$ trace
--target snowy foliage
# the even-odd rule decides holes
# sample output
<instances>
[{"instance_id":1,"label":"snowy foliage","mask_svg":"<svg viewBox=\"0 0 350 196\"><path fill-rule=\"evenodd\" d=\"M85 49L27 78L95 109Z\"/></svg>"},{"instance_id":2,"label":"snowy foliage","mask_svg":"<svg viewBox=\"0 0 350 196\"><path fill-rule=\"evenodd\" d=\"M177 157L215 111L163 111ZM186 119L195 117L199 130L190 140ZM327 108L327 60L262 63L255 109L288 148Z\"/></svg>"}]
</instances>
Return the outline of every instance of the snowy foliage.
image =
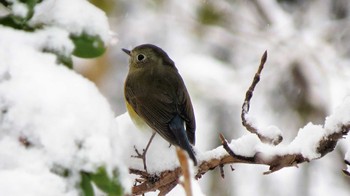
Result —
<instances>
[{"instance_id":1,"label":"snowy foliage","mask_svg":"<svg viewBox=\"0 0 350 196\"><path fill-rule=\"evenodd\" d=\"M58 60L60 55L71 56L75 46L70 37L73 32L78 35L84 32L101 37L107 45L109 29L106 16L98 9L86 1L77 1L73 3L66 1L51 1L47 0L35 7L35 15L27 23L29 29L40 23L41 27L33 32L11 28L12 26L0 25L0 140L0 178L0 195L80 195L83 191L79 185L82 180L82 172L92 176L102 170L106 171L111 178L116 169L122 176L126 170L121 161L121 151L117 149L122 145L113 113L107 101L100 93L94 84L68 68ZM26 4L14 1L11 7L14 15L26 17L29 8ZM72 19L74 12L78 21ZM78 12L80 8L89 12ZM126 177L124 182L128 182Z\"/></svg>"}]
</instances>

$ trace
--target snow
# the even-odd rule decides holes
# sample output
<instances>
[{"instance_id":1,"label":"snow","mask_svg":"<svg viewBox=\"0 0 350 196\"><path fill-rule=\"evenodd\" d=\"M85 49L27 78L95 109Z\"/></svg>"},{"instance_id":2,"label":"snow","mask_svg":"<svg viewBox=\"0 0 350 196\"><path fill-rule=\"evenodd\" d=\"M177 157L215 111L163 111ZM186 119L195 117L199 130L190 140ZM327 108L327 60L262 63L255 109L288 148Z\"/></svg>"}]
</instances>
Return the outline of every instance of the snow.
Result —
<instances>
[{"instance_id":1,"label":"snow","mask_svg":"<svg viewBox=\"0 0 350 196\"><path fill-rule=\"evenodd\" d=\"M252 125L256 127L257 127L257 133L267 138L273 143L280 143L280 139L284 137L282 137L282 132L276 125L260 126L259 125L259 121L253 116L248 113L246 115L245 113L245 118L248 124ZM246 102L243 106L245 107L244 110L247 111L248 104L247 106Z\"/></svg>"},{"instance_id":2,"label":"snow","mask_svg":"<svg viewBox=\"0 0 350 196\"><path fill-rule=\"evenodd\" d=\"M0 144L0 156L2 160L0 167L0 190L3 195L23 195L24 193L27 195L48 195L46 194L55 195L76 195L77 191L73 189L67 190L67 180L49 171L49 158L42 149L26 149L17 140L12 137L2 137Z\"/></svg>"},{"instance_id":3,"label":"snow","mask_svg":"<svg viewBox=\"0 0 350 196\"><path fill-rule=\"evenodd\" d=\"M271 139L272 143L278 143L278 142L282 136L282 132L281 131L277 126L273 125L269 125L267 126L262 128L258 128L258 133L270 139Z\"/></svg>"},{"instance_id":4,"label":"snow","mask_svg":"<svg viewBox=\"0 0 350 196\"><path fill-rule=\"evenodd\" d=\"M298 131L298 134L294 140L290 143L289 148L289 152L293 153L301 153L304 157L310 159L308 160L319 158L321 154L317 153L317 148L320 140L325 136L325 132L323 127L320 125L313 125L312 123L308 123L306 126Z\"/></svg>"},{"instance_id":5,"label":"snow","mask_svg":"<svg viewBox=\"0 0 350 196\"><path fill-rule=\"evenodd\" d=\"M278 1L256 1L259 11L250 3L234 2L220 2L226 6L216 6L229 20L219 25L206 26L198 23L196 13L203 2L170 1L159 4L144 2L126 1L118 5L118 15L110 18L116 31L114 39L117 52L111 58L116 70L108 72L112 75L112 88L107 90L110 94L122 96L116 77L126 77L127 56L119 56L121 47L132 47L145 42L154 43L164 48L175 62L188 88L195 109L197 124L195 152L199 161L211 158L219 158L227 154L217 137L220 131L231 141L229 145L237 155L251 156L260 151L268 157L289 153L300 153L308 159L320 158L317 150L318 140L340 129L339 125L349 122L349 98L344 99L350 92L347 31L338 27L347 26L347 18L340 23L327 16L329 2L323 0L304 4L302 13L283 9ZM77 187L80 171L94 171L101 166L106 166L108 171L118 167L124 188L130 191L135 176L128 176L128 168L143 169L142 161L130 156L135 155L134 146L141 152L151 136L152 130L138 130L120 104L124 104L122 99L113 110L124 111L116 118L109 104L93 83L56 62L56 56L42 51L54 51L67 57L75 48L68 36L84 33L100 36L107 46L111 35L106 14L84 0L46 0L36 6L34 15L30 20L31 25L45 25L34 32L24 32L0 26L0 193L6 195L81 195ZM224 180L219 181L206 175L199 181L192 180L194 195L200 195L216 193L231 195L265 195L348 195L347 185L339 174L338 157L331 153L319 161L301 165L299 169L287 168L267 176L262 176L260 171L266 171L266 166L244 165L235 165L236 170ZM299 114L288 102L288 98L283 91L296 84L287 77L293 64L301 64L300 69L305 76L306 101L314 108L321 108L328 116L323 127ZM246 132L240 122L240 113L245 91L250 84L262 54L267 48L269 53L268 61L262 75L262 79L255 91L248 117L250 122L265 125L258 128L260 134L276 139L283 134L285 140L277 146L261 143L256 135ZM147 153L147 164L150 174L180 166L174 148L157 134ZM24 18L28 11L24 4L15 1L11 11ZM346 152L345 159L350 160L348 138L340 148ZM183 189L179 184L169 195L184 195ZM71 176L62 178L59 171L67 168L72 169ZM289 95L300 97L302 88L298 88ZM29 140L30 146L26 147L20 142L20 138ZM191 172L197 169L191 166ZM282 87L281 83L289 84Z\"/></svg>"},{"instance_id":6,"label":"snow","mask_svg":"<svg viewBox=\"0 0 350 196\"><path fill-rule=\"evenodd\" d=\"M123 140L129 142L123 147L124 155L123 160L132 168L143 170L143 164L142 160L137 158L131 157L131 155L137 155L134 149L134 145L140 153L146 146L153 132L149 129L144 130L136 127L132 121L128 113L125 113L117 117L118 130L120 131L120 135L123 135ZM153 173L157 173L166 170L170 170L180 166L177 159L176 150L174 146L170 146L162 137L156 134L148 150L146 155L147 161L147 168L148 172Z\"/></svg>"},{"instance_id":7,"label":"snow","mask_svg":"<svg viewBox=\"0 0 350 196\"><path fill-rule=\"evenodd\" d=\"M235 154L247 157L252 157L259 152L263 153L265 159L271 158L276 155L289 154L300 154L309 159L310 160L315 159L320 157L320 153L317 153L317 149L319 142L325 135L325 131L321 125L314 125L310 123L303 128L299 130L298 134L294 140L288 145L281 144L283 145L274 146L270 144L265 144L261 142L257 135L253 134L248 134L240 137L240 138L233 140L229 143L229 147L232 149ZM199 156L203 159L219 158L228 154L221 146L215 149L204 153Z\"/></svg>"},{"instance_id":8,"label":"snow","mask_svg":"<svg viewBox=\"0 0 350 196\"><path fill-rule=\"evenodd\" d=\"M94 172L100 167L106 167L108 173L118 167L123 185L130 187L130 180L126 177L127 171L122 161L122 144L114 114L109 104L93 83L75 72L62 65L58 65L54 54L41 52L45 51L54 51L63 55L70 55L73 50L74 46L69 37L70 33L77 33L86 32L90 34L102 36L103 40L107 41L109 32L107 19L104 13L85 1L44 1L37 9L31 23L45 23L50 25L34 32L26 32L0 26L0 61L0 160L0 191L2 195L80 195L77 185L80 181L80 171ZM66 177L60 176L60 170L69 169L70 176ZM77 7L84 9L84 12L76 12ZM14 9L20 8L21 4L14 4ZM76 20L72 20L71 16L76 16ZM22 142L28 142L28 147ZM82 20L86 17L91 19Z\"/></svg>"},{"instance_id":9,"label":"snow","mask_svg":"<svg viewBox=\"0 0 350 196\"><path fill-rule=\"evenodd\" d=\"M53 51L57 52L63 55L68 55L73 51L74 47L73 43L69 40L69 36L68 32L58 28L54 27L49 27L39 30L35 33L27 33L3 27L0 26L0 34L3 39L1 40L1 44L5 45L11 50L20 45L23 47L28 47L34 49L38 51L46 50ZM15 57L10 55L18 55L15 53L10 53L3 57L10 60ZM11 39L15 36L16 40ZM22 59L17 59L18 62Z\"/></svg>"},{"instance_id":10,"label":"snow","mask_svg":"<svg viewBox=\"0 0 350 196\"><path fill-rule=\"evenodd\" d=\"M9 161L1 167L2 172L7 170L7 166L11 165L11 169L16 175L17 182L14 186L22 183L27 184L28 177L35 174L40 182L33 182L38 184L42 181L53 182L47 189L39 190L33 189L33 195L46 195L52 192L57 193L67 191L68 186L64 180L49 172L57 165L64 168L72 168L79 171L95 171L98 167L105 165L109 168L113 168L112 157L117 158L121 152L112 152L112 141L117 142L118 138L112 137L111 132L116 131L114 116L107 101L99 92L94 84L62 65L56 65L55 55L38 52L35 47L31 48L19 43L12 43L10 48L0 48L1 57L6 68L1 70L1 76L7 75L0 84L0 107L3 111L0 124L1 136L0 144L2 148L1 159ZM30 142L30 148L26 149L19 142L20 137L25 138ZM7 189L0 192L4 193L11 188L9 179ZM14 32L12 39L16 40L19 35ZM29 36L29 42L36 40ZM6 152L14 153L10 157ZM39 33L36 38L41 38ZM68 189L67 193L74 190ZM44 39L46 34L42 34ZM26 166L30 162L30 167ZM56 183L59 187L54 187ZM30 190L25 190L30 194ZM4 175L9 174L0 172Z\"/></svg>"},{"instance_id":11,"label":"snow","mask_svg":"<svg viewBox=\"0 0 350 196\"><path fill-rule=\"evenodd\" d=\"M31 18L30 23L33 25L39 25L44 24L57 26L66 30L71 33L75 35L79 35L83 33L94 36L99 35L106 44L110 38L109 27L106 15L102 10L100 10L93 5L88 3L84 0L46 0L35 7L35 12L33 17Z\"/></svg>"},{"instance_id":12,"label":"snow","mask_svg":"<svg viewBox=\"0 0 350 196\"><path fill-rule=\"evenodd\" d=\"M350 151L348 151L345 155L345 161L346 159L349 163L350 161Z\"/></svg>"},{"instance_id":13,"label":"snow","mask_svg":"<svg viewBox=\"0 0 350 196\"><path fill-rule=\"evenodd\" d=\"M243 136L238 139L232 141L229 146L236 154L244 156L254 156L254 155L256 152L256 146L260 141L258 137L254 134L249 134Z\"/></svg>"},{"instance_id":14,"label":"snow","mask_svg":"<svg viewBox=\"0 0 350 196\"><path fill-rule=\"evenodd\" d=\"M347 124L350 122L350 97L347 97L343 102L343 104L342 104L335 109L334 113L326 118L325 124L325 128L329 134L330 134L336 131L339 131L340 127L338 126L342 125Z\"/></svg>"},{"instance_id":15,"label":"snow","mask_svg":"<svg viewBox=\"0 0 350 196\"><path fill-rule=\"evenodd\" d=\"M18 16L19 17L25 18L26 17L28 13L28 9L26 4L18 2L17 0L16 3L13 4L12 8L14 15Z\"/></svg>"}]
</instances>

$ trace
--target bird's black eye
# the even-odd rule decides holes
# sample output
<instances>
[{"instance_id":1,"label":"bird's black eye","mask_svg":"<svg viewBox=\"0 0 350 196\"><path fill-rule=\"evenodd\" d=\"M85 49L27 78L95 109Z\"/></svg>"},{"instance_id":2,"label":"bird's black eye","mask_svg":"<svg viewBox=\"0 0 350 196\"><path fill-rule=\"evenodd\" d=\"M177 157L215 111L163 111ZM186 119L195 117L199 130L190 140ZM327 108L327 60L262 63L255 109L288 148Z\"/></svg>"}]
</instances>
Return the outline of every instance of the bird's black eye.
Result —
<instances>
[{"instance_id":1,"label":"bird's black eye","mask_svg":"<svg viewBox=\"0 0 350 196\"><path fill-rule=\"evenodd\" d=\"M145 60L146 56L145 58L145 55L141 54L138 54L137 57L137 61L141 62L141 61Z\"/></svg>"}]
</instances>

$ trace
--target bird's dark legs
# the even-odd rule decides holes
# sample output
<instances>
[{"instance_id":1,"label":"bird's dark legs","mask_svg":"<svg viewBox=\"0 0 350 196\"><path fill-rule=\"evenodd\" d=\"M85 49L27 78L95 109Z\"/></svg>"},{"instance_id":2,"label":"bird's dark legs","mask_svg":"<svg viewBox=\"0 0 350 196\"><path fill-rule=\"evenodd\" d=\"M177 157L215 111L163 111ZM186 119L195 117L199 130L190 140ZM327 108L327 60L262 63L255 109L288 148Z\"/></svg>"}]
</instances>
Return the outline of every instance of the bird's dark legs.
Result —
<instances>
[{"instance_id":1,"label":"bird's dark legs","mask_svg":"<svg viewBox=\"0 0 350 196\"><path fill-rule=\"evenodd\" d=\"M145 171L147 172L146 159L146 154L151 143L156 133L157 132L153 132L153 133L145 149L144 148L142 153L140 153L137 149L135 145L134 148L137 155L131 157L138 158L142 159Z\"/></svg>"}]
</instances>

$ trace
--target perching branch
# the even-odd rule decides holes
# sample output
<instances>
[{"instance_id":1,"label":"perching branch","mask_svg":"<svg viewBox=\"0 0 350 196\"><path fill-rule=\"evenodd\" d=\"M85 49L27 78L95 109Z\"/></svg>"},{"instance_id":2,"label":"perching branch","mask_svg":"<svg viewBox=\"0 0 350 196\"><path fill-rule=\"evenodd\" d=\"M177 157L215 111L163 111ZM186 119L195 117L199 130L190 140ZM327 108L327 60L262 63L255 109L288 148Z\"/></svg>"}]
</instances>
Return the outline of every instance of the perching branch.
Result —
<instances>
[{"instance_id":1,"label":"perching branch","mask_svg":"<svg viewBox=\"0 0 350 196\"><path fill-rule=\"evenodd\" d=\"M209 152L215 155L212 151L217 151L224 155L220 157L212 157L205 160L201 160L195 170L195 179L199 179L209 171L218 167L220 168L221 176L224 177L222 166L237 163L256 164L269 166L269 170L263 173L268 174L277 171L285 167L297 166L302 163L311 161L316 159L320 159L328 153L333 151L339 139L340 139L347 135L350 129L350 121L346 121L349 123L338 122L337 126L330 127L333 129L322 127L322 137L319 137L317 141L309 141L314 145L308 145L308 143L301 147L307 152L312 151L319 155L318 156L310 158L299 151L295 153L291 153L287 150L274 153L261 151L256 151L249 155L242 155L237 152L231 147L235 142L233 140L230 144L221 133L220 136L222 145ZM179 179L183 174L181 167L171 170L161 171L159 175L153 175L146 172L135 169L129 169L129 174L134 174L140 176L132 190L132 195L140 195L149 192L158 190L160 191L159 195L164 195L171 191L179 183ZM282 141L282 136L276 143L276 137L275 139L267 137L260 133L258 129L246 118L249 111L250 103L255 87L260 79L260 75L267 58L267 51L262 56L260 65L258 70L251 85L246 93L246 97L243 104L241 117L242 119L242 124L252 133L258 136L257 142L253 145L265 145L264 143L275 144L270 148L283 149L283 148L277 145ZM350 175L348 170L342 170L345 174ZM346 164L350 165L347 161ZM257 136L251 135L253 137Z\"/></svg>"},{"instance_id":2,"label":"perching branch","mask_svg":"<svg viewBox=\"0 0 350 196\"><path fill-rule=\"evenodd\" d=\"M255 152L255 154L251 156L244 156L236 154L229 146L225 138L221 134L220 136L223 147L227 152L227 154L219 158L213 158L200 162L198 168L196 168L196 173L195 178L198 179L202 177L207 172L223 165L227 165L237 163L241 163L265 165L269 166L269 171L264 172L264 174L269 174L285 167L297 166L302 163L313 161L299 153L272 155L268 155L263 152ZM132 194L139 195L147 192L166 189L170 191L178 182L178 180L182 175L181 168L179 167L171 171L167 170L160 173L157 180L153 177L149 174L138 170L130 169L130 173L138 175L145 181L140 184L133 186ZM321 155L316 159L318 159L333 151L339 139L343 138L350 131L350 124L343 125L333 133L328 135L318 142L317 152ZM223 150L219 146L216 150ZM342 170L347 174L350 172Z\"/></svg>"},{"instance_id":3,"label":"perching branch","mask_svg":"<svg viewBox=\"0 0 350 196\"><path fill-rule=\"evenodd\" d=\"M285 167L297 166L299 164L304 162L308 162L312 161L309 158L305 157L300 153L285 154L277 155L267 155L262 152L257 152L252 156L248 157L237 155L233 151L228 145L226 140L222 134L220 134L220 138L222 142L224 148L233 159L238 159L236 160L231 160L238 163L244 163L257 164L268 165L270 170L263 173L265 174L269 174L279 170ZM349 132L350 128L350 124L346 124L348 125L343 125L335 132L324 137L319 141L316 151L321 156L316 159L318 159L324 156L328 153L333 151L339 139L342 139Z\"/></svg>"}]
</instances>

